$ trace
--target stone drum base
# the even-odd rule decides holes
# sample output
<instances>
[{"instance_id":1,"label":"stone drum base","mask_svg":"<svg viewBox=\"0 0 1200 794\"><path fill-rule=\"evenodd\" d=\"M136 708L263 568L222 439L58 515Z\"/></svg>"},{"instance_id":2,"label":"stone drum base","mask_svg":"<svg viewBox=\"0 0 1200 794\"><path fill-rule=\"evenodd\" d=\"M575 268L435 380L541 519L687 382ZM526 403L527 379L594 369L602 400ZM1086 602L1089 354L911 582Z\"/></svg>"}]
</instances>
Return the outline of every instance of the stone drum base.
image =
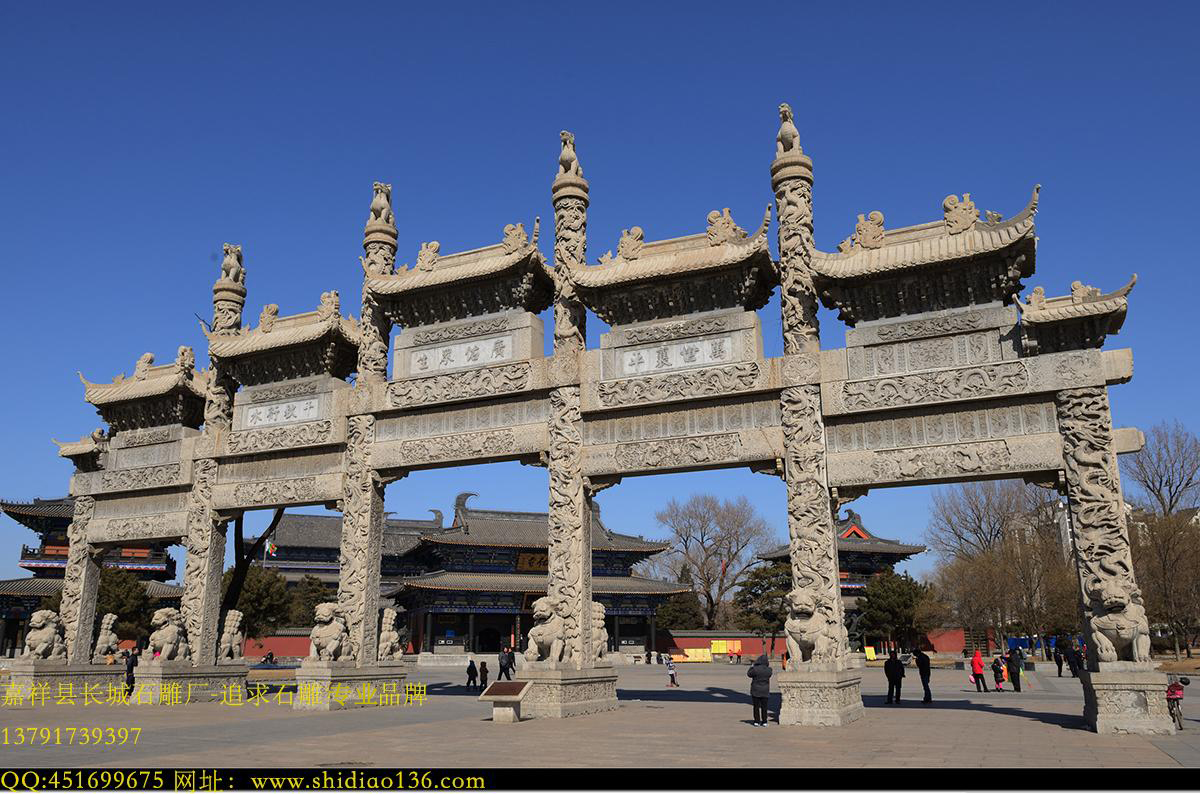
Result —
<instances>
[{"instance_id":1,"label":"stone drum base","mask_svg":"<svg viewBox=\"0 0 1200 794\"><path fill-rule=\"evenodd\" d=\"M861 718L864 711L861 695L861 671L857 669L806 669L785 671L779 674L778 682L782 695L782 705L778 719L782 725L841 726Z\"/></svg>"},{"instance_id":2,"label":"stone drum base","mask_svg":"<svg viewBox=\"0 0 1200 794\"><path fill-rule=\"evenodd\" d=\"M14 689L16 697L23 701L31 700L35 687L41 688L43 684L48 685L42 692L47 693L47 702L54 703L61 693L73 692L75 698L82 698L85 686L98 687L99 697L107 700L109 684L124 686L124 665L68 664L62 661L15 659L11 665L9 684Z\"/></svg>"},{"instance_id":3,"label":"stone drum base","mask_svg":"<svg viewBox=\"0 0 1200 794\"><path fill-rule=\"evenodd\" d=\"M130 705L183 705L190 702L205 702L242 697L244 701L248 666L244 664L231 664L194 666L187 662L158 662L152 661L141 661L134 671L135 679L134 689L129 698Z\"/></svg>"},{"instance_id":4,"label":"stone drum base","mask_svg":"<svg viewBox=\"0 0 1200 794\"><path fill-rule=\"evenodd\" d=\"M293 699L293 710L328 711L373 706L403 706L405 701L405 682L408 666L402 661L382 661L366 667L356 667L354 661L317 661L303 660L296 674L296 692Z\"/></svg>"},{"instance_id":5,"label":"stone drum base","mask_svg":"<svg viewBox=\"0 0 1200 794\"><path fill-rule=\"evenodd\" d=\"M1100 672L1080 671L1085 700L1084 717L1089 727L1101 734L1127 733L1132 734L1175 734L1175 725L1169 714L1166 698L1167 676L1144 664L1115 662L1117 663L1100 663Z\"/></svg>"},{"instance_id":6,"label":"stone drum base","mask_svg":"<svg viewBox=\"0 0 1200 794\"><path fill-rule=\"evenodd\" d=\"M516 681L530 681L531 687L521 704L522 715L526 717L543 718L563 718L616 710L618 706L615 686L618 676L611 667L599 667L581 670L571 669L546 669L527 667L516 672Z\"/></svg>"}]
</instances>

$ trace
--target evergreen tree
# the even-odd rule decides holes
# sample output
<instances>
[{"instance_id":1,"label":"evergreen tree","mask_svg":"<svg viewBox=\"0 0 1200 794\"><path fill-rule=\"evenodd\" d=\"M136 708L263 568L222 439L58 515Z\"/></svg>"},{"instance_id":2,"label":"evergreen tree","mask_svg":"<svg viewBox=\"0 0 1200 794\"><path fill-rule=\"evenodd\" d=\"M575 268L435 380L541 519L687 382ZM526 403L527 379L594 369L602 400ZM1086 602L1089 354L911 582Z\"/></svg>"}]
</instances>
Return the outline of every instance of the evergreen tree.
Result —
<instances>
[{"instance_id":1,"label":"evergreen tree","mask_svg":"<svg viewBox=\"0 0 1200 794\"><path fill-rule=\"evenodd\" d=\"M784 623L787 617L787 595L792 586L790 565L785 561L756 566L746 577L733 599L739 618L739 628L753 632L765 640L771 638L768 647L773 650L776 637L782 633Z\"/></svg>"},{"instance_id":2,"label":"evergreen tree","mask_svg":"<svg viewBox=\"0 0 1200 794\"><path fill-rule=\"evenodd\" d=\"M247 638L262 638L281 625L287 623L291 612L292 600L283 577L278 573L253 565L247 570L235 608L243 613L242 627ZM225 571L222 582L223 595L234 576L234 568Z\"/></svg>"},{"instance_id":3,"label":"evergreen tree","mask_svg":"<svg viewBox=\"0 0 1200 794\"><path fill-rule=\"evenodd\" d=\"M291 592L292 597L289 621L290 626L301 627L313 625L315 608L318 604L329 601L336 600L336 590L313 575L306 574Z\"/></svg>"},{"instance_id":4,"label":"evergreen tree","mask_svg":"<svg viewBox=\"0 0 1200 794\"><path fill-rule=\"evenodd\" d=\"M145 584L132 572L117 568L103 567L100 574L95 614L96 626L106 613L114 613L119 617L114 629L120 639L140 641L149 636L152 613L158 607L146 593ZM43 598L39 608L61 612L61 591L51 596Z\"/></svg>"},{"instance_id":5,"label":"evergreen tree","mask_svg":"<svg viewBox=\"0 0 1200 794\"><path fill-rule=\"evenodd\" d=\"M911 647L925 627L918 624L918 610L925 598L926 587L907 574L899 575L889 570L872 578L864 589L858 605L862 615L861 626L865 634L878 636Z\"/></svg>"},{"instance_id":6,"label":"evergreen tree","mask_svg":"<svg viewBox=\"0 0 1200 794\"><path fill-rule=\"evenodd\" d=\"M678 583L687 587L689 591L674 595L661 605L657 612L657 627L668 630L674 629L685 630L702 629L705 624L705 616L698 597L694 589L695 583L689 566L685 563L681 568L677 579Z\"/></svg>"}]
</instances>

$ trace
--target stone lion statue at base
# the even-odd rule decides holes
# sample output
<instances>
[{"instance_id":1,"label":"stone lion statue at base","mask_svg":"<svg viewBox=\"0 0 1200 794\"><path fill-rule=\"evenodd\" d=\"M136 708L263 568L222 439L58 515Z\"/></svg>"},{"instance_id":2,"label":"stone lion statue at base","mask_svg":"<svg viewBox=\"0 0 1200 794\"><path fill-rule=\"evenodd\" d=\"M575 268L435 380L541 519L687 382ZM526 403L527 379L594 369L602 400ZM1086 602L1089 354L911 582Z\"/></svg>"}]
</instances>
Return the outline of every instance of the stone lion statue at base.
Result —
<instances>
[{"instance_id":1,"label":"stone lion statue at base","mask_svg":"<svg viewBox=\"0 0 1200 794\"><path fill-rule=\"evenodd\" d=\"M529 643L523 655L527 662L548 661L560 661L564 656L566 627L564 619L559 612L557 602L548 595L534 601L532 607L535 624L528 634Z\"/></svg>"},{"instance_id":2,"label":"stone lion statue at base","mask_svg":"<svg viewBox=\"0 0 1200 794\"><path fill-rule=\"evenodd\" d=\"M150 625L155 629L149 637L149 647L152 654L158 661L190 660L190 649L183 617L177 608L161 608L154 613Z\"/></svg>"},{"instance_id":3,"label":"stone lion statue at base","mask_svg":"<svg viewBox=\"0 0 1200 794\"><path fill-rule=\"evenodd\" d=\"M347 623L343 612L336 602L325 602L315 606L315 625L310 634L310 653L306 660L314 661L318 660L331 661L351 657L350 637Z\"/></svg>"},{"instance_id":4,"label":"stone lion statue at base","mask_svg":"<svg viewBox=\"0 0 1200 794\"><path fill-rule=\"evenodd\" d=\"M102 619L93 655L93 662L102 664L105 656L118 653L119 647L119 639L114 629L118 616L112 613L106 613Z\"/></svg>"},{"instance_id":5,"label":"stone lion statue at base","mask_svg":"<svg viewBox=\"0 0 1200 794\"><path fill-rule=\"evenodd\" d=\"M25 647L21 658L46 659L67 659L67 651L59 614L51 610L38 610L31 615L25 639Z\"/></svg>"},{"instance_id":6,"label":"stone lion statue at base","mask_svg":"<svg viewBox=\"0 0 1200 794\"><path fill-rule=\"evenodd\" d=\"M833 643L827 629L827 622L817 608L814 596L806 590L794 589L788 595L788 617L784 625L789 660L802 661L827 658L833 654Z\"/></svg>"},{"instance_id":7,"label":"stone lion statue at base","mask_svg":"<svg viewBox=\"0 0 1200 794\"><path fill-rule=\"evenodd\" d=\"M609 636L605 625L606 609L600 602L592 601L592 640L594 657L598 660L602 659L607 655Z\"/></svg>"},{"instance_id":8,"label":"stone lion statue at base","mask_svg":"<svg viewBox=\"0 0 1200 794\"><path fill-rule=\"evenodd\" d=\"M1095 582L1090 589L1089 594L1092 604L1091 632L1098 661L1103 662L1125 661L1150 662L1150 639L1147 629L1147 618L1144 607L1136 601L1136 594L1127 593L1118 581L1110 579Z\"/></svg>"},{"instance_id":9,"label":"stone lion statue at base","mask_svg":"<svg viewBox=\"0 0 1200 794\"><path fill-rule=\"evenodd\" d=\"M398 614L396 609L386 608L383 613L379 637L377 658L381 661L402 659L408 644L408 633L407 625L397 623Z\"/></svg>"},{"instance_id":10,"label":"stone lion statue at base","mask_svg":"<svg viewBox=\"0 0 1200 794\"><path fill-rule=\"evenodd\" d=\"M229 610L226 614L218 651L218 660L233 660L242 658L242 647L244 640L244 633L241 627L244 614L237 610Z\"/></svg>"}]
</instances>

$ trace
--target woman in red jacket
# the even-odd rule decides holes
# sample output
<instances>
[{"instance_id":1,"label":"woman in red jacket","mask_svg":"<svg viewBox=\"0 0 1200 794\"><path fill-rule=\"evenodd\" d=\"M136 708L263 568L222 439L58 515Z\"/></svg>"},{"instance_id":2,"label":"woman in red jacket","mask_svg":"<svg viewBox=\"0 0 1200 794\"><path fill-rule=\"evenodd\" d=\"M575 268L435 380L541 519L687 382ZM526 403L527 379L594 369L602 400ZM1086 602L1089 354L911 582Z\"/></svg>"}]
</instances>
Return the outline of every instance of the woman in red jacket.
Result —
<instances>
[{"instance_id":1,"label":"woman in red jacket","mask_svg":"<svg viewBox=\"0 0 1200 794\"><path fill-rule=\"evenodd\" d=\"M984 678L984 664L980 650L976 649L971 662L972 677L975 683L978 692L986 692L990 690Z\"/></svg>"}]
</instances>

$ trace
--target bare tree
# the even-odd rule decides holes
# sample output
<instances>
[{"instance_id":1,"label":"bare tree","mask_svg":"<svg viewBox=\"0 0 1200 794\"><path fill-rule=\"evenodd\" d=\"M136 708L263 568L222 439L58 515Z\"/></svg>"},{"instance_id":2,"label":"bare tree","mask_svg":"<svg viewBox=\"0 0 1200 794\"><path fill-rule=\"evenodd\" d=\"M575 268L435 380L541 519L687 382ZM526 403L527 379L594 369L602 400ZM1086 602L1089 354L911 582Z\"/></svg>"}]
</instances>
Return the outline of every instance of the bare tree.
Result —
<instances>
[{"instance_id":1,"label":"bare tree","mask_svg":"<svg viewBox=\"0 0 1200 794\"><path fill-rule=\"evenodd\" d=\"M1171 423L1162 422L1153 427L1143 449L1131 455L1122 456L1121 463L1125 478L1135 483L1147 500L1146 508L1161 517L1174 515L1179 510L1194 506L1200 497L1200 440L1177 420Z\"/></svg>"},{"instance_id":2,"label":"bare tree","mask_svg":"<svg viewBox=\"0 0 1200 794\"><path fill-rule=\"evenodd\" d=\"M944 558L970 557L996 549L1003 538L1006 530L1029 504L1025 483L1014 480L966 483L937 489L933 494L931 519L927 531L928 544Z\"/></svg>"},{"instance_id":3,"label":"bare tree","mask_svg":"<svg viewBox=\"0 0 1200 794\"><path fill-rule=\"evenodd\" d=\"M772 541L771 532L766 522L744 496L731 500L719 500L714 496L703 494L693 496L682 504L673 499L655 516L659 523L670 531L672 565L676 568L685 562L690 566L705 614L705 628L713 628L724 603L738 586L749 569L758 561L757 557Z\"/></svg>"},{"instance_id":4,"label":"bare tree","mask_svg":"<svg viewBox=\"0 0 1200 794\"><path fill-rule=\"evenodd\" d=\"M1180 659L1181 637L1189 659L1191 655L1188 637L1200 614L1200 589L1196 584L1200 576L1200 528L1178 513L1164 517L1147 515L1148 521L1137 523L1132 550L1136 576L1143 592L1149 619L1166 624L1172 635L1175 659Z\"/></svg>"}]
</instances>

